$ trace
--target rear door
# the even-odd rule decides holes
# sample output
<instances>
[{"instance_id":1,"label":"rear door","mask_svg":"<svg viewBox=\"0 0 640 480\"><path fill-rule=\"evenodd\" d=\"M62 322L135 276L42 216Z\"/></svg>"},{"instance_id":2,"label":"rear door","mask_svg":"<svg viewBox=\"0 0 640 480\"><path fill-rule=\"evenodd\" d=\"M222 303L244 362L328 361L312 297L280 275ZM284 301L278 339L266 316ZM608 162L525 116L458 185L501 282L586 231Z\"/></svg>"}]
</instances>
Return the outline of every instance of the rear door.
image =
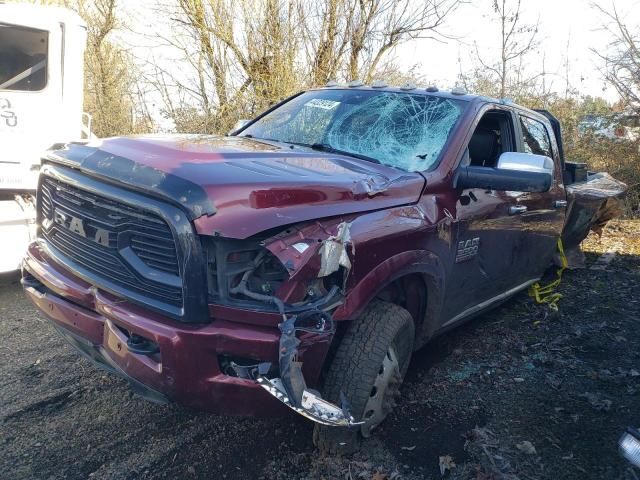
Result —
<instances>
[{"instance_id":1,"label":"rear door","mask_svg":"<svg viewBox=\"0 0 640 480\"><path fill-rule=\"evenodd\" d=\"M523 209L519 215L521 222L521 236L524 249L518 260L518 266L521 270L522 278L533 278L541 276L552 262L553 256L557 250L556 245L564 224L566 208L566 192L563 184L561 163L559 151L551 125L545 117L526 111L516 111L517 119L516 126L519 151L531 154L546 155L554 160L554 177L550 191L539 193L527 193L521 192L517 195L516 202Z\"/></svg>"}]
</instances>

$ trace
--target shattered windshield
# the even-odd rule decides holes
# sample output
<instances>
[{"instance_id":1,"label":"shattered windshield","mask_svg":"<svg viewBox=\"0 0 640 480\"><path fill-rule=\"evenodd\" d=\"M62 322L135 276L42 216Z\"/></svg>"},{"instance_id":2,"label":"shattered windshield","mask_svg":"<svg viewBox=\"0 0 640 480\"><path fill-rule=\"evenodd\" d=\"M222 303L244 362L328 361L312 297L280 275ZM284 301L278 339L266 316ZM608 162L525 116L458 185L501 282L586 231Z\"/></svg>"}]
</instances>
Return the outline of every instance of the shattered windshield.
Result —
<instances>
[{"instance_id":1,"label":"shattered windshield","mask_svg":"<svg viewBox=\"0 0 640 480\"><path fill-rule=\"evenodd\" d=\"M422 94L368 90L320 90L303 93L266 115L244 130L238 135L300 145L335 153L345 153L409 171L425 171L435 166L444 145L464 109L466 101Z\"/></svg>"}]
</instances>

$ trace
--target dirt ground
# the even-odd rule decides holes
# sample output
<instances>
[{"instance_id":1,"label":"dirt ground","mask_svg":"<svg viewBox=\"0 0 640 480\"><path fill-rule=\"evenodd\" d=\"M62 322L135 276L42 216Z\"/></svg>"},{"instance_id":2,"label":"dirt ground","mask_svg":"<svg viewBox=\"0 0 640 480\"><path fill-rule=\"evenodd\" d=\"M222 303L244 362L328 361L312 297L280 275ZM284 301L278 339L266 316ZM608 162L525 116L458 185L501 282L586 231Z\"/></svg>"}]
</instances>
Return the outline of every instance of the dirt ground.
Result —
<instances>
[{"instance_id":1,"label":"dirt ground","mask_svg":"<svg viewBox=\"0 0 640 480\"><path fill-rule=\"evenodd\" d=\"M566 272L560 288L563 297L558 315L535 305L524 292L500 308L431 342L412 360L399 408L353 458L323 457L315 451L311 441L312 424L298 416L269 420L223 418L170 406L156 406L132 395L123 380L107 375L79 357L29 305L14 278L2 277L0 287L0 479L131 479L138 478L279 479L440 479L440 463L449 479L638 479L617 453L617 439L627 425L640 424L640 220L610 223L601 239L591 235L584 243L588 268ZM618 251L609 264L601 256L611 250Z\"/></svg>"}]
</instances>

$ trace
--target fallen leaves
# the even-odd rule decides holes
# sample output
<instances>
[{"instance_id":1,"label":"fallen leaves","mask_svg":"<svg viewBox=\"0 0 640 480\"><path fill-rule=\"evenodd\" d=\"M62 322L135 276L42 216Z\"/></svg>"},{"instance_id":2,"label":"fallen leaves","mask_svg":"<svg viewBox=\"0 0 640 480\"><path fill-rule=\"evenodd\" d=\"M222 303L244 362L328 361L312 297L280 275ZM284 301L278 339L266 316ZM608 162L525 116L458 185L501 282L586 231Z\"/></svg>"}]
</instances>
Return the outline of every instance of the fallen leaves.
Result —
<instances>
[{"instance_id":1,"label":"fallen leaves","mask_svg":"<svg viewBox=\"0 0 640 480\"><path fill-rule=\"evenodd\" d=\"M583 393L578 396L585 399L590 403L594 410L603 412L607 412L611 409L612 401L608 399L602 398L600 395L588 392Z\"/></svg>"},{"instance_id":2,"label":"fallen leaves","mask_svg":"<svg viewBox=\"0 0 640 480\"><path fill-rule=\"evenodd\" d=\"M446 473L456 467L456 465L453 457L449 455L444 455L446 456L440 456L439 459L439 465L441 476L445 476Z\"/></svg>"},{"instance_id":3,"label":"fallen leaves","mask_svg":"<svg viewBox=\"0 0 640 480\"><path fill-rule=\"evenodd\" d=\"M529 441L526 441L526 440L516 444L516 448L520 451L528 455L533 455L537 454L537 452L533 444Z\"/></svg>"}]
</instances>

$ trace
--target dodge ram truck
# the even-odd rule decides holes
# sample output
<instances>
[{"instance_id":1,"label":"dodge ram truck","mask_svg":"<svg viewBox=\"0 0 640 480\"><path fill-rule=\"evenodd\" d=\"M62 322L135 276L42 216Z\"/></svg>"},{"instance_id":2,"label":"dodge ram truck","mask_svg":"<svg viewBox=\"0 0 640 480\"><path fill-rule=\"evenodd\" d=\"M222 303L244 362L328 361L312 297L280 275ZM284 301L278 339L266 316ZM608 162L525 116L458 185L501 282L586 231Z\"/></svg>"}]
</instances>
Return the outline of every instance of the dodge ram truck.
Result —
<instances>
[{"instance_id":1,"label":"dodge ram truck","mask_svg":"<svg viewBox=\"0 0 640 480\"><path fill-rule=\"evenodd\" d=\"M126 137L55 145L43 158L37 197L38 234L23 262L23 286L29 298L71 344L99 366L126 378L140 395L157 402L173 401L219 414L274 415L292 410L316 422L313 440L324 450L354 449L392 411L413 352L435 336L495 306L539 280L553 262L560 237L566 248L575 248L587 234L617 213L625 185L604 174L590 174L583 164L564 162L559 123L549 112L528 110L508 101L409 85L398 88L354 82L305 91L285 100L226 136L188 135Z\"/></svg>"}]
</instances>

